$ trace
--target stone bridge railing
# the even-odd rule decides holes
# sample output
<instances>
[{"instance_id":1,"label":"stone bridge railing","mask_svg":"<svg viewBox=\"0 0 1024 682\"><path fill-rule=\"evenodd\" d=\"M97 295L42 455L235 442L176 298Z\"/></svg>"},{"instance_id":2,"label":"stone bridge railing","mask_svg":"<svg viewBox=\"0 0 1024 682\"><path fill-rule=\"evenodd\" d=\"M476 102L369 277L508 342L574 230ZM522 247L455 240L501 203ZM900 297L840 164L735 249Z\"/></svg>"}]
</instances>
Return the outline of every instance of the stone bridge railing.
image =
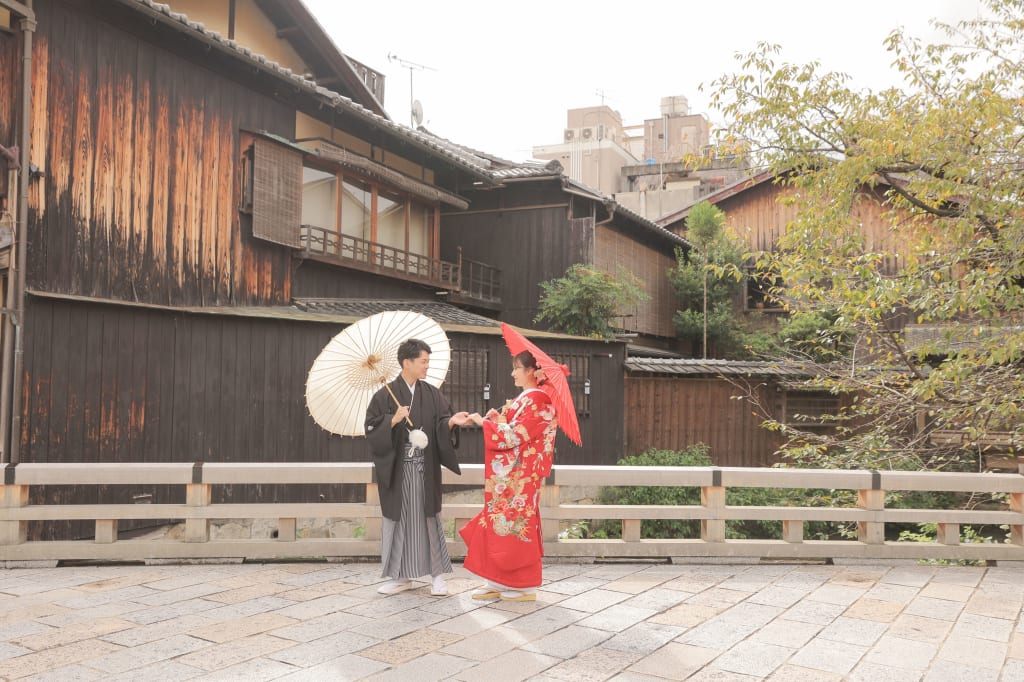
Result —
<instances>
[{"instance_id":1,"label":"stone bridge railing","mask_svg":"<svg viewBox=\"0 0 1024 682\"><path fill-rule=\"evenodd\" d=\"M1024 475L988 473L972 474L749 468L580 466L558 466L542 491L541 508L547 556L630 558L681 557L824 558L1024 560ZM0 503L0 560L8 562L77 560L128 561L191 559L282 559L379 556L381 527L379 499L371 465L363 463L49 464L7 465ZM29 505L31 487L49 485L182 485L185 489L185 504ZM342 484L366 485L366 503L334 503L330 502L211 504L213 486L243 484ZM621 506L561 503L559 489L566 486L638 486L699 486L702 504L685 506ZM744 487L855 490L857 507L727 506L726 489ZM1007 510L917 509L888 509L884 506L886 491L1005 492L1009 502ZM277 539L210 540L210 521L227 519L277 519ZM68 541L27 541L28 522L95 521L95 539ZM361 538L301 538L296 532L298 519L358 519L366 532ZM185 524L181 539L119 539L119 521L129 519L176 520ZM567 521L620 519L623 539L604 540L559 538L559 530ZM642 539L641 524L644 519L700 520L700 538ZM781 537L767 540L726 540L728 520L781 520ZM937 523L938 539L935 543L885 541L886 523ZM856 523L857 539L814 541L804 539L804 524L811 520ZM1011 529L1008 543L959 543L963 525L1005 525ZM444 483L482 486L482 465L465 465L461 478L445 472ZM476 504L445 504L443 515L460 526L480 509ZM462 557L465 549L457 535L448 542L453 557Z\"/></svg>"}]
</instances>

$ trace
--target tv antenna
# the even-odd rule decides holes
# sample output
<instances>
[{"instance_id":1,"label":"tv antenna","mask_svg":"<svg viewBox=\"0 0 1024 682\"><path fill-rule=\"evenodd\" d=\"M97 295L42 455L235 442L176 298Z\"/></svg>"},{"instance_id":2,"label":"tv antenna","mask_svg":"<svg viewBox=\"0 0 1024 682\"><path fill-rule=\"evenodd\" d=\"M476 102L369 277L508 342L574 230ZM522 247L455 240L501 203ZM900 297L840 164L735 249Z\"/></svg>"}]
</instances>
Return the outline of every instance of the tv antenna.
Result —
<instances>
[{"instance_id":1,"label":"tv antenna","mask_svg":"<svg viewBox=\"0 0 1024 682\"><path fill-rule=\"evenodd\" d=\"M414 128L422 122L423 114L422 106L419 101L414 99L413 92L413 75L414 71L437 71L437 69L421 64L402 59L392 53L388 53L388 61L397 63L401 67L409 70L410 86L410 127Z\"/></svg>"}]
</instances>

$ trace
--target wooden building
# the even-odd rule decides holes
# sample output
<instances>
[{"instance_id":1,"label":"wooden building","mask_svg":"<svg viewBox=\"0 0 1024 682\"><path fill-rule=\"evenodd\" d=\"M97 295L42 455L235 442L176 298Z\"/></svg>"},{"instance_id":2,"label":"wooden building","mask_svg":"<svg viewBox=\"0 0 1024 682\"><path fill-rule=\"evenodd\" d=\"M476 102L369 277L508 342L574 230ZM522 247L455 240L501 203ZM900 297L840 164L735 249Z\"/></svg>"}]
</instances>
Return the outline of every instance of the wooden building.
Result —
<instances>
[{"instance_id":1,"label":"wooden building","mask_svg":"<svg viewBox=\"0 0 1024 682\"><path fill-rule=\"evenodd\" d=\"M474 263L455 235L441 230L441 213L469 210L468 189L502 184L492 171L427 134L397 125L382 112L383 76L339 53L300 1L177 0L168 5L148 0L36 0L32 6L0 0L0 17L11 29L0 33L0 151L8 170L0 175L0 244L6 300L3 333L2 462L365 460L365 439L336 437L319 430L305 411L304 378L319 350L343 327L372 310L424 307L450 332L455 356L447 388L456 406L467 409L489 383L494 401L514 394L497 322L459 323L452 302L484 311L501 310L499 267ZM587 456L610 462L621 454L622 421L589 418L589 412L621 414L623 344L550 336L543 342L553 355L573 366ZM291 499L304 491L255 487L221 492L234 500ZM559 440L561 460L582 464L583 451ZM481 453L470 435L464 454L471 461ZM71 489L48 493L67 502L80 492ZM107 490L118 499L151 491Z\"/></svg>"},{"instance_id":2,"label":"wooden building","mask_svg":"<svg viewBox=\"0 0 1024 682\"><path fill-rule=\"evenodd\" d=\"M525 327L534 326L541 294L540 283L564 276L567 269L574 264L585 264L615 275L622 271L637 276L647 299L623 313L613 324L627 334L637 337L633 343L673 349L676 335L672 320L678 305L667 272L676 266L676 250L690 248L686 240L616 203L611 198L566 177L557 160L546 164L512 164L490 156L484 159L501 185L489 187L478 185L463 191L472 204L468 211L445 210L442 215L442 256L453 260L457 248L463 257L479 262L508 264L501 272L502 303L500 313L504 321Z\"/></svg>"},{"instance_id":3,"label":"wooden building","mask_svg":"<svg viewBox=\"0 0 1024 682\"><path fill-rule=\"evenodd\" d=\"M825 391L810 391L799 386L806 374L797 366L766 362L632 357L626 360L625 399L625 453L638 454L649 449L682 450L697 444L706 444L715 466L769 467L779 461L776 452L785 441L781 434L761 428L761 422L769 416L783 423L799 421L801 429L831 429L829 424L815 423L815 418L838 410L840 398Z\"/></svg>"},{"instance_id":4,"label":"wooden building","mask_svg":"<svg viewBox=\"0 0 1024 682\"><path fill-rule=\"evenodd\" d=\"M793 190L782 183L777 182L778 176L766 171L735 182L701 199L724 211L726 227L752 252L773 251L797 214L798 205L782 200L791 197ZM864 245L866 250L891 252L897 255L878 264L880 273L886 275L896 274L907 247L888 227L890 221L882 216L888 209L884 195L884 187L866 188L859 195L851 213L851 225L855 225L864 234ZM765 295L765 286L756 280L748 279L742 305L744 310L772 310L780 312ZM686 219L695 203L657 219L657 224L681 236L686 236Z\"/></svg>"}]
</instances>

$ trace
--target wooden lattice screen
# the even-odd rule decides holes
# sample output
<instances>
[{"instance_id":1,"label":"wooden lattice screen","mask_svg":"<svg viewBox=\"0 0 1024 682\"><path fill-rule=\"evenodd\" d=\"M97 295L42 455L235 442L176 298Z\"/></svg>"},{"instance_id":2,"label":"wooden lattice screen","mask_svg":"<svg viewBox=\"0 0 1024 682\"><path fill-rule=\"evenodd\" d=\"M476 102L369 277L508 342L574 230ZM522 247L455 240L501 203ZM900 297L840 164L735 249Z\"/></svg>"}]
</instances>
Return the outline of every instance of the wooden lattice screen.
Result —
<instances>
[{"instance_id":1,"label":"wooden lattice screen","mask_svg":"<svg viewBox=\"0 0 1024 682\"><path fill-rule=\"evenodd\" d=\"M449 401L453 411L486 412L486 407L483 398L483 387L487 380L489 369L489 353L485 350L470 350L452 349L448 375L441 389Z\"/></svg>"},{"instance_id":2,"label":"wooden lattice screen","mask_svg":"<svg viewBox=\"0 0 1024 682\"><path fill-rule=\"evenodd\" d=\"M255 237L295 248L300 248L300 231L302 200L302 154L264 138L257 138L255 142L253 208L253 233Z\"/></svg>"},{"instance_id":3,"label":"wooden lattice screen","mask_svg":"<svg viewBox=\"0 0 1024 682\"><path fill-rule=\"evenodd\" d=\"M566 365L571 373L567 379L577 413L585 416L589 415L590 409L589 401L590 397L586 392L585 387L586 382L590 375L590 362L591 356L587 354L559 354L553 356L553 359Z\"/></svg>"}]
</instances>

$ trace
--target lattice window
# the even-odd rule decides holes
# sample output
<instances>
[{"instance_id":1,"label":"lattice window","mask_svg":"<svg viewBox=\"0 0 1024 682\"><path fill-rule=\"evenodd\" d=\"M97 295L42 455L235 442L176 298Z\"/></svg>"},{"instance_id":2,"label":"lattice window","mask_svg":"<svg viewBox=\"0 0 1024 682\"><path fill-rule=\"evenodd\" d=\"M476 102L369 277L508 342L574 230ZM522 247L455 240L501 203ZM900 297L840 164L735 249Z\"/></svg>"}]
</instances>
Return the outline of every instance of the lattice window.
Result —
<instances>
[{"instance_id":1,"label":"lattice window","mask_svg":"<svg viewBox=\"0 0 1024 682\"><path fill-rule=\"evenodd\" d=\"M483 390L489 375L489 352L485 350L470 350L452 349L448 375L440 390L447 397L454 412L463 411L485 413L486 409L484 401Z\"/></svg>"},{"instance_id":2,"label":"lattice window","mask_svg":"<svg viewBox=\"0 0 1024 682\"><path fill-rule=\"evenodd\" d=\"M590 409L590 396L587 389L590 373L590 354L565 354L561 355L554 355L553 359L568 366L571 373L567 379L577 413L584 416L589 415Z\"/></svg>"},{"instance_id":3,"label":"lattice window","mask_svg":"<svg viewBox=\"0 0 1024 682\"><path fill-rule=\"evenodd\" d=\"M256 138L254 152L253 189L253 233L255 237L295 248L301 248L300 229L302 206L302 153L262 138Z\"/></svg>"}]
</instances>

